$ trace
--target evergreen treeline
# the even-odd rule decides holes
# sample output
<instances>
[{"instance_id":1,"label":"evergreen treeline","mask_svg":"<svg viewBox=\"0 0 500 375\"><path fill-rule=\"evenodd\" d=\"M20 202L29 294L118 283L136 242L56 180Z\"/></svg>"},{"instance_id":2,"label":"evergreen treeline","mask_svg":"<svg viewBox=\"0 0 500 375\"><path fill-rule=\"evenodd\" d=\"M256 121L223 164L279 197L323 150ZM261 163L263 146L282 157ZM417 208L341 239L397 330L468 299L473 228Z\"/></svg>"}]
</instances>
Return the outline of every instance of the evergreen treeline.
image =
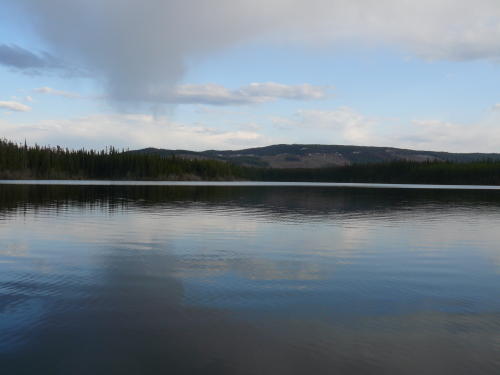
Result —
<instances>
[{"instance_id":1,"label":"evergreen treeline","mask_svg":"<svg viewBox=\"0 0 500 375\"><path fill-rule=\"evenodd\" d=\"M189 160L178 158L174 156L168 157L152 154L142 154L119 151L112 147L100 151L90 150L72 150L60 148L20 145L4 140L0 140L0 179L102 179L173 180L188 179L217 180L231 178L241 175L240 167L224 162L209 160Z\"/></svg>"},{"instance_id":2,"label":"evergreen treeline","mask_svg":"<svg viewBox=\"0 0 500 375\"><path fill-rule=\"evenodd\" d=\"M429 184L500 185L500 161L485 160L467 163L430 161L426 162L400 161L372 164L356 164L349 166L312 169L267 169L261 171L261 179L269 181L301 181L324 182L357 182L415 184Z\"/></svg>"},{"instance_id":3,"label":"evergreen treeline","mask_svg":"<svg viewBox=\"0 0 500 375\"><path fill-rule=\"evenodd\" d=\"M221 161L209 160L189 160L172 156L164 156L153 153L149 154L120 151L112 147L100 151L90 150L71 150L58 147L48 147L20 145L6 140L0 140L0 179L92 179L167 180L246 180L281 181L347 182L406 183L435 184L459 184L500 185L500 162L487 160L467 163L439 162L418 162L402 161L374 164L356 164L351 166L310 169L280 169L245 167Z\"/></svg>"}]
</instances>

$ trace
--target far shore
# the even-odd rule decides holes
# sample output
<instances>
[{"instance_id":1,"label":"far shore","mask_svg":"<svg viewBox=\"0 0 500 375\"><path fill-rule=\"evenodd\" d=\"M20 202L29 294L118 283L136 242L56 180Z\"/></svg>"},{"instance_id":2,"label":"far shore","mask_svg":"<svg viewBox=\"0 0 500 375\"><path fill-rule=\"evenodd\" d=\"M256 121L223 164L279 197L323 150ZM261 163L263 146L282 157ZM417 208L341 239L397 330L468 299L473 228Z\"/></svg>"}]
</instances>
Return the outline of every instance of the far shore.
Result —
<instances>
[{"instance_id":1,"label":"far shore","mask_svg":"<svg viewBox=\"0 0 500 375\"><path fill-rule=\"evenodd\" d=\"M58 179L51 180L37 179L9 180L0 179L0 185L61 185L94 186L205 186L264 187L328 187L369 188L396 189L418 189L461 190L500 190L500 186L496 185L463 185L441 184L401 184L379 183L360 183L338 182L305 182L267 181L238 181L232 180L228 181L176 180L163 181L155 180L108 180L72 179L68 180Z\"/></svg>"}]
</instances>

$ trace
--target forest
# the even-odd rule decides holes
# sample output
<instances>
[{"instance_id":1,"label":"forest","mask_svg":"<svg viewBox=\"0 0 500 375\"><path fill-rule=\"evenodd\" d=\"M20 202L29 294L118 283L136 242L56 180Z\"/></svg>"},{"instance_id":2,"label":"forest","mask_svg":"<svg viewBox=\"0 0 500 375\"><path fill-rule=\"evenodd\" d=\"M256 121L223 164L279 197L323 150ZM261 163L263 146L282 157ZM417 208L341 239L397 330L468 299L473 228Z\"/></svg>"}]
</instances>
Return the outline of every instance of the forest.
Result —
<instances>
[{"instance_id":1,"label":"forest","mask_svg":"<svg viewBox=\"0 0 500 375\"><path fill-rule=\"evenodd\" d=\"M236 166L228 163L210 160L187 160L173 156L169 157L153 154L143 154L128 152L110 147L100 151L83 149L75 150L64 149L60 147L49 147L20 145L6 140L0 140L0 178L5 179L92 179L145 180L215 180L242 177L241 167Z\"/></svg>"},{"instance_id":2,"label":"forest","mask_svg":"<svg viewBox=\"0 0 500 375\"><path fill-rule=\"evenodd\" d=\"M465 163L429 161L425 162L405 161L396 161L370 164L362 163L339 167L288 169L247 167L217 160L189 160L172 155L166 156L158 154L136 153L109 147L104 150L71 150L67 148L20 144L5 140L0 140L0 179L88 179L111 180L207 180L211 181L234 180L276 181L348 182L439 184L500 185L500 162L492 160L479 160Z\"/></svg>"}]
</instances>

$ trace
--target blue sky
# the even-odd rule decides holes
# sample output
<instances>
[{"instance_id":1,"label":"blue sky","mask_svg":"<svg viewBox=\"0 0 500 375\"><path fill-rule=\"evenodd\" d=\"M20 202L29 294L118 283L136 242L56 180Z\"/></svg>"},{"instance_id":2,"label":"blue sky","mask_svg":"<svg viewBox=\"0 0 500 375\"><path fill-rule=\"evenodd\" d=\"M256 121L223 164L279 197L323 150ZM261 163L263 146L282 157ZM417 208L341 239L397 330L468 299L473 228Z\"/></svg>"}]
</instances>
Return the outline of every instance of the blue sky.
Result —
<instances>
[{"instance_id":1,"label":"blue sky","mask_svg":"<svg viewBox=\"0 0 500 375\"><path fill-rule=\"evenodd\" d=\"M426 0L419 2L387 0L376 3L365 0L325 0L215 1L207 8L197 0L101 1L7 0L0 15L0 135L13 140L72 147L103 147L107 145L135 148L147 146L194 149L235 149L279 143L311 143L371 145L464 152L500 152L500 7L492 0L468 1Z\"/></svg>"}]
</instances>

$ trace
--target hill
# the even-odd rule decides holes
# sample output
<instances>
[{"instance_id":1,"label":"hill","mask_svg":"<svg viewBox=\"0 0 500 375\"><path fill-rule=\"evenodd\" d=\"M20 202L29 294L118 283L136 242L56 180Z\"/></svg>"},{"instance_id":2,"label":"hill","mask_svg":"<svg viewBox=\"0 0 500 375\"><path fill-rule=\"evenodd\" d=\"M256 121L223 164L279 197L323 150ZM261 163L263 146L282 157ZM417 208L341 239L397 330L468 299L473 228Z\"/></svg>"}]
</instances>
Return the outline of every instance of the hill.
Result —
<instances>
[{"instance_id":1,"label":"hill","mask_svg":"<svg viewBox=\"0 0 500 375\"><path fill-rule=\"evenodd\" d=\"M0 139L0 179L86 179L129 180L227 180L282 181L410 183L431 184L453 184L500 185L500 161L497 154L445 154L449 161L438 161L436 154L427 154L417 151L406 150L388 151L382 148L375 148L375 152L384 150L380 157L390 158L383 162L373 163L378 159L361 159L370 153L357 152L358 148L351 152L355 161L348 160L343 154L325 154L347 160L351 165L323 167L319 168L260 168L241 165L250 161L262 162L268 160L286 163L299 163L304 160L309 162L322 151L321 147L351 147L349 146L327 146L281 145L264 148L238 151L208 151L200 153L184 151L174 151L150 149L134 152L119 150L109 146L106 150L72 150L56 147L28 146ZM291 150L297 149L297 153L292 155ZM469 160L488 159L483 161L471 161ZM362 149L373 152L373 148ZM217 153L215 158L209 153ZM419 161L408 159L417 157Z\"/></svg>"},{"instance_id":2,"label":"hill","mask_svg":"<svg viewBox=\"0 0 500 375\"><path fill-rule=\"evenodd\" d=\"M500 153L454 153L430 151L424 151L386 147L337 145L299 144L281 144L264 147L235 150L210 150L198 152L185 150L173 150L153 148L147 148L130 152L136 153L155 154L163 156L174 156L190 160L215 160L224 161L239 165L255 167L286 168L321 168L337 166L346 166L355 164L382 163L397 161L411 161L415 162L434 161L449 161L463 163L485 160L500 161Z\"/></svg>"}]
</instances>

